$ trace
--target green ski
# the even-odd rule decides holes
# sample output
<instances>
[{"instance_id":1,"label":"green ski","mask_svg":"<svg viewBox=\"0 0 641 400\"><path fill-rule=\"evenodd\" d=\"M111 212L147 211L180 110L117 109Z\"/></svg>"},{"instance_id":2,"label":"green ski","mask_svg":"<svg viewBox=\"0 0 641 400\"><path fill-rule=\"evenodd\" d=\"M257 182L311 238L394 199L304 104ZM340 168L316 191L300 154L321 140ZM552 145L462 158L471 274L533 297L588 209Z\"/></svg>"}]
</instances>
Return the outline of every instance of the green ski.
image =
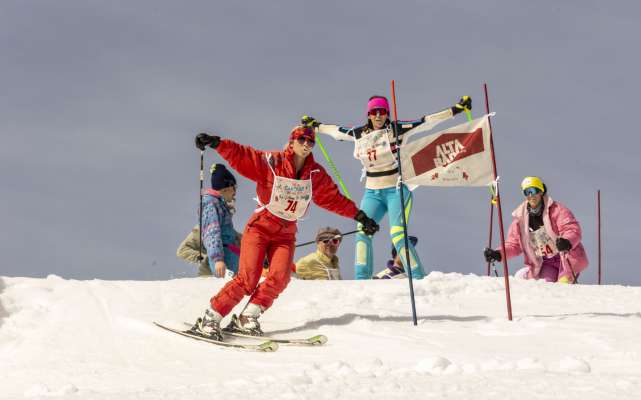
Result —
<instances>
[{"instance_id":1,"label":"green ski","mask_svg":"<svg viewBox=\"0 0 641 400\"><path fill-rule=\"evenodd\" d=\"M275 342L267 339L261 343L257 344L239 343L232 343L210 339L193 333L188 330L180 330L171 328L163 325L157 322L152 322L157 326L168 331L187 337L224 347L233 348L244 350L262 352L275 352L278 348L278 344Z\"/></svg>"}]
</instances>

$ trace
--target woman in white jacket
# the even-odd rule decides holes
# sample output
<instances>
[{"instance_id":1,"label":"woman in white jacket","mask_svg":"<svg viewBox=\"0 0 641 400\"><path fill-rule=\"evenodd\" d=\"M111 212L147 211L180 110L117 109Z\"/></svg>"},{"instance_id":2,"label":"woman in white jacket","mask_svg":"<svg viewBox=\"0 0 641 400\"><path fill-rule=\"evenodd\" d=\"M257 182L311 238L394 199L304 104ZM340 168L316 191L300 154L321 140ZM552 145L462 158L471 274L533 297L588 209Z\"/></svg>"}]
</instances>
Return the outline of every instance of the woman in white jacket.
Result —
<instances>
[{"instance_id":1,"label":"woman in white jacket","mask_svg":"<svg viewBox=\"0 0 641 400\"><path fill-rule=\"evenodd\" d=\"M413 128L420 126L426 131L466 109L471 109L471 97L465 96L454 106L413 121L397 121L399 143L398 144L389 117L390 108L387 99L382 96L372 96L367 103L367 123L361 126L349 128L335 125L323 124L308 115L302 118L302 124L318 128L316 132L328 135L339 141L351 141L355 143L353 156L363 164L363 176L366 177L365 192L359 207L378 223L387 212L389 217L390 233L393 244L402 258L403 265L407 268L408 263L405 257L404 238L401 212L405 212L408 225L412 206L412 194L405 185L399 185L399 178L396 154L398 147L414 133ZM373 272L373 257L372 238L359 232L356 236L355 265L355 279L371 279ZM411 242L409 250L413 278L420 279L425 275L421 262ZM401 205L401 187L404 192L405 204Z\"/></svg>"}]
</instances>

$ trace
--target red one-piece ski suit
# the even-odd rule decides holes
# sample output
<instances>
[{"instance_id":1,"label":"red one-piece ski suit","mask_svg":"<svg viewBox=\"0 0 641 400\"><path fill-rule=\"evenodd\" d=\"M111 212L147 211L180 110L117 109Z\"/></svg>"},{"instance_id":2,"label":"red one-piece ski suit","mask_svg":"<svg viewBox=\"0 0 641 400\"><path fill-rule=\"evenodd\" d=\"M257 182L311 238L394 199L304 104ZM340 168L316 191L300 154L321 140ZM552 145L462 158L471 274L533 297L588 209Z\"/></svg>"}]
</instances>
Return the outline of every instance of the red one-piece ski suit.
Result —
<instances>
[{"instance_id":1,"label":"red one-piece ski suit","mask_svg":"<svg viewBox=\"0 0 641 400\"><path fill-rule=\"evenodd\" d=\"M245 295L251 295L250 302L259 305L264 310L268 308L289 283L294 252L297 227L297 222L284 219L264 208L251 216L246 225L242 238L238 275L225 285L211 300L211 307L224 317L242 300ZM323 167L316 163L312 154L308 154L298 176L294 162L294 153L291 146L281 152L260 151L224 138L215 149L235 170L245 177L257 183L256 190L260 204L268 204L272 195L272 190L276 175L280 177L298 180L311 180L312 201L321 207L348 218L354 218L358 211L354 202L343 196ZM259 285L265 255L267 255L270 267L266 279Z\"/></svg>"}]
</instances>

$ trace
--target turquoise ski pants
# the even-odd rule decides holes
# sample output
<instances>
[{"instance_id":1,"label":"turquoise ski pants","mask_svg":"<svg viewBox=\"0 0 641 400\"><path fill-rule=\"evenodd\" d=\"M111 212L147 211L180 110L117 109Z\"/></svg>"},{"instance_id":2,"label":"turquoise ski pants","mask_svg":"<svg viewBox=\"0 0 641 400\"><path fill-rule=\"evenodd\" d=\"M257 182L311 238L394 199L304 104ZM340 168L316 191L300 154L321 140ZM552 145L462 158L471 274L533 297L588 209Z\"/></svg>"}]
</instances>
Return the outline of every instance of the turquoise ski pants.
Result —
<instances>
[{"instance_id":1,"label":"turquoise ski pants","mask_svg":"<svg viewBox=\"0 0 641 400\"><path fill-rule=\"evenodd\" d=\"M404 237L402 216L401 212L405 212L408 225L412 206L412 194L403 184L405 207L401 207L400 188L395 187L382 189L366 189L364 196L361 201L360 208L371 218L379 223L387 212L389 219L391 240L401 258L404 267L407 272L407 263L404 245ZM360 232L356 234L355 259L355 279L371 279L373 274L373 255L372 238ZM412 269L412 278L421 280L425 275L421 262L413 246L409 243L410 258Z\"/></svg>"}]
</instances>

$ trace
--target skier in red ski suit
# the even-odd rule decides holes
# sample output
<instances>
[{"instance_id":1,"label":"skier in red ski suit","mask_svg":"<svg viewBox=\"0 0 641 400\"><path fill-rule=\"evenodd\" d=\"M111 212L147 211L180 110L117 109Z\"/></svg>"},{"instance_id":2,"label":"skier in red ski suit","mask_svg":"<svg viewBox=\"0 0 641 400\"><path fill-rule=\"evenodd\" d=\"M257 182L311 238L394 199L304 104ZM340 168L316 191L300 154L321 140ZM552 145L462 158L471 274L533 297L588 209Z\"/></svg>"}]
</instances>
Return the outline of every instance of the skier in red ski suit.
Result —
<instances>
[{"instance_id":1,"label":"skier in red ski suit","mask_svg":"<svg viewBox=\"0 0 641 400\"><path fill-rule=\"evenodd\" d=\"M378 224L357 207L354 202L343 196L323 167L316 163L311 153L316 140L313 128L297 126L291 131L288 145L284 151L261 151L215 136L200 133L196 138L196 146L202 150L207 146L214 148L232 167L245 177L256 182L256 190L259 206L249 220L242 236L238 275L223 287L210 301L210 307L191 329L196 333L217 340L222 340L220 321L247 295L252 296L239 318L233 316L229 328L248 334L262 335L258 318L273 302L289 283L297 229L297 220L304 216L311 201L328 210L360 222L366 234L373 235L379 228ZM259 285L265 254L268 258L270 267L266 279Z\"/></svg>"}]
</instances>

